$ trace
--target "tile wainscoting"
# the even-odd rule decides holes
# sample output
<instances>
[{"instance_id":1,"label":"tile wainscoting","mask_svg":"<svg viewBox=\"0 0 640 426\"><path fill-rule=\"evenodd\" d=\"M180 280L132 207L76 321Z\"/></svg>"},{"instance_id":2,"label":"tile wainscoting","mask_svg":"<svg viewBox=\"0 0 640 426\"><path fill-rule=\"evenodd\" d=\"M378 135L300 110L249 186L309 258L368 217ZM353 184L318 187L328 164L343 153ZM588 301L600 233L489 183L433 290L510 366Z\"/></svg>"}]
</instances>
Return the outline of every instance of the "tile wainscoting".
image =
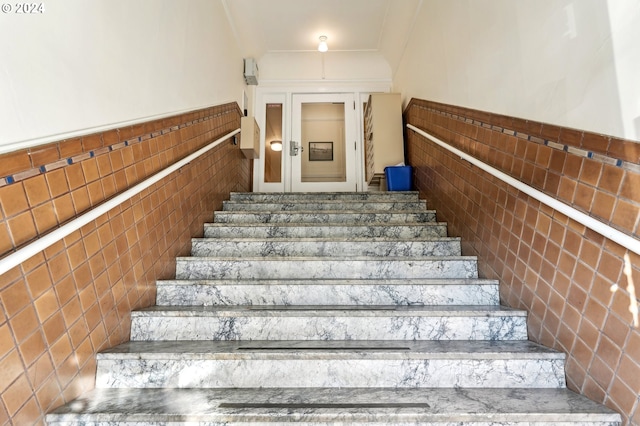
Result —
<instances>
[{"instance_id":1,"label":"tile wainscoting","mask_svg":"<svg viewBox=\"0 0 640 426\"><path fill-rule=\"evenodd\" d=\"M512 188L429 141L413 131L407 130L408 163L414 167L414 183L430 207L438 211L438 220L448 222L450 235L462 237L464 255L478 255L481 277L499 279L502 304L529 311L529 338L567 353L567 377L569 387L622 413L630 424L640 424L640 330L633 325L633 317L629 310L632 301L627 290L627 279L623 272L625 249ZM640 224L640 143L429 101L413 99L405 110L405 121L539 190L637 238ZM640 283L640 257L630 253L634 282ZM617 291L610 290L617 283Z\"/></svg>"},{"instance_id":2,"label":"tile wainscoting","mask_svg":"<svg viewBox=\"0 0 640 426\"><path fill-rule=\"evenodd\" d=\"M0 425L43 424L43 414L94 387L95 377L95 353L130 339L130 311L155 303L155 281L175 275L175 257L188 253L192 236L202 235L204 221L210 221L230 192L250 190L251 164L229 140L186 166L0 277ZM49 144L0 156L0 256L6 255L111 197L123 191L240 126L241 111L235 102L158 120Z\"/></svg>"}]
</instances>

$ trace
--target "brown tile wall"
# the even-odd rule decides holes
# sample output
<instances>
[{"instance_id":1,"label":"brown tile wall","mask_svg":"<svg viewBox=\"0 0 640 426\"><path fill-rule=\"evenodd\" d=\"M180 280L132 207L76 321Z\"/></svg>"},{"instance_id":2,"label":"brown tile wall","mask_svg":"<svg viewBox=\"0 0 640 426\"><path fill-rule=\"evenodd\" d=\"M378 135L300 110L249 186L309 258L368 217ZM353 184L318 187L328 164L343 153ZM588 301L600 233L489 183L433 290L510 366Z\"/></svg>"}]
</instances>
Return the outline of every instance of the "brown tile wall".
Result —
<instances>
[{"instance_id":1,"label":"brown tile wall","mask_svg":"<svg viewBox=\"0 0 640 426\"><path fill-rule=\"evenodd\" d=\"M129 339L131 310L152 305L155 300L155 280L174 277L175 257L190 252L190 237L203 234L203 222L210 221L230 191L250 191L250 163L229 140L194 161L0 277L0 425L43 424L43 414L94 387L96 353ZM240 126L240 109L234 103L44 146L0 156L0 257L21 246L191 153Z\"/></svg>"},{"instance_id":2,"label":"brown tile wall","mask_svg":"<svg viewBox=\"0 0 640 426\"><path fill-rule=\"evenodd\" d=\"M412 131L407 131L408 163L415 167L414 183L432 208L437 209L438 219L449 223L449 235L462 237L464 254L478 256L481 276L500 280L501 302L509 306L529 311L529 338L567 353L566 369L569 387L622 413L629 424L640 424L640 332L629 310L631 299L623 269L623 257L626 251L618 245L503 183ZM421 100L412 100L404 113L407 122L476 157L496 168L638 239L640 215L640 144L585 132ZM640 284L640 256L630 253L633 281ZM613 284L620 286L616 292L610 291Z\"/></svg>"}]
</instances>

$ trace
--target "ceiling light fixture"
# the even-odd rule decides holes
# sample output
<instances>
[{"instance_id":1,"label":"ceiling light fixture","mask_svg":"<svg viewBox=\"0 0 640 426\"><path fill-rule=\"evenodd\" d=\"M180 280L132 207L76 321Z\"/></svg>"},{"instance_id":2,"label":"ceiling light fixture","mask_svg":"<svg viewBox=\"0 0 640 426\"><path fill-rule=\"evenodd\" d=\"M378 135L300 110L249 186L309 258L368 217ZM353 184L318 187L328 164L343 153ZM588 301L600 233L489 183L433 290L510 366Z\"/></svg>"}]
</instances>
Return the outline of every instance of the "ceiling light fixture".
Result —
<instances>
[{"instance_id":1,"label":"ceiling light fixture","mask_svg":"<svg viewBox=\"0 0 640 426\"><path fill-rule=\"evenodd\" d=\"M327 38L327 36L323 36L325 35L319 37L320 42L318 46L318 51L323 53L328 51Z\"/></svg>"},{"instance_id":2,"label":"ceiling light fixture","mask_svg":"<svg viewBox=\"0 0 640 426\"><path fill-rule=\"evenodd\" d=\"M282 147L282 142L279 140L275 140L270 142L270 146L272 150L273 151L277 152L282 151L283 145Z\"/></svg>"}]
</instances>

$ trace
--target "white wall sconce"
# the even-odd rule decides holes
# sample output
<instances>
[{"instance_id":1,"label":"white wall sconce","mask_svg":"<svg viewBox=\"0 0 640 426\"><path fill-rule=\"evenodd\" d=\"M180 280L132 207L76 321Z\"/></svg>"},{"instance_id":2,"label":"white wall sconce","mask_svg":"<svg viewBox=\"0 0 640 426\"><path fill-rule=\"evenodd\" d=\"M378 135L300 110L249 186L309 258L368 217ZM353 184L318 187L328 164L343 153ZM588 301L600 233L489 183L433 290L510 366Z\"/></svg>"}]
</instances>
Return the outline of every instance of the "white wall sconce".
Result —
<instances>
[{"instance_id":1,"label":"white wall sconce","mask_svg":"<svg viewBox=\"0 0 640 426\"><path fill-rule=\"evenodd\" d=\"M327 36L323 36L325 35L319 37L320 42L318 46L318 51L323 53L328 51Z\"/></svg>"},{"instance_id":2,"label":"white wall sconce","mask_svg":"<svg viewBox=\"0 0 640 426\"><path fill-rule=\"evenodd\" d=\"M282 142L278 140L275 140L270 142L270 146L272 151L278 152L282 151L283 147Z\"/></svg>"}]
</instances>

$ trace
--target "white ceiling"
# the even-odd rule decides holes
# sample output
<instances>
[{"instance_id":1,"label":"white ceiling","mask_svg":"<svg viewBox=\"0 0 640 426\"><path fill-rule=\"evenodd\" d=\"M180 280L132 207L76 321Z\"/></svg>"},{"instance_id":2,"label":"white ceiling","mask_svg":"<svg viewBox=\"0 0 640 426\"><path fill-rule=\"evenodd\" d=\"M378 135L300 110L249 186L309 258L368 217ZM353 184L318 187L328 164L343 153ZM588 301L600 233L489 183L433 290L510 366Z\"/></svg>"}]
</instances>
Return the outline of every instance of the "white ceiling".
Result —
<instances>
[{"instance_id":1,"label":"white ceiling","mask_svg":"<svg viewBox=\"0 0 640 426\"><path fill-rule=\"evenodd\" d=\"M399 61L412 29L413 21L423 0L222 0L227 16L244 56L251 56L259 58L268 53L316 51L320 35L326 35L328 39L329 51L366 52L379 52L385 56L392 66Z\"/></svg>"}]
</instances>

